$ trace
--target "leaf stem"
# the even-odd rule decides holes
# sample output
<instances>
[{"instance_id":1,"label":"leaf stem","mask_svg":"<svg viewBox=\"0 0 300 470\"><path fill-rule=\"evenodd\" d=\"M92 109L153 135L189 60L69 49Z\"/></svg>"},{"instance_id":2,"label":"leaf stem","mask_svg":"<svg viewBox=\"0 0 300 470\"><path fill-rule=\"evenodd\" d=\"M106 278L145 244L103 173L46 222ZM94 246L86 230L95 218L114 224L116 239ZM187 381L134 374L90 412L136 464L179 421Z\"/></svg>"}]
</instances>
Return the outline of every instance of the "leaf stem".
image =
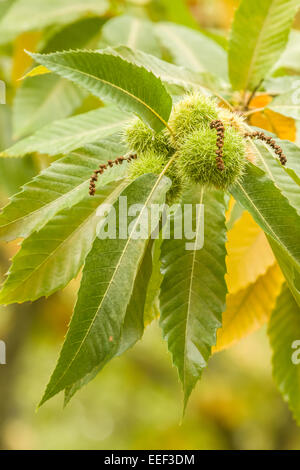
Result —
<instances>
[{"instance_id":1,"label":"leaf stem","mask_svg":"<svg viewBox=\"0 0 300 470\"><path fill-rule=\"evenodd\" d=\"M265 107L260 107L262 108L258 108L247 111L243 113L245 117L246 115L247 117L251 115L265 110Z\"/></svg>"}]
</instances>

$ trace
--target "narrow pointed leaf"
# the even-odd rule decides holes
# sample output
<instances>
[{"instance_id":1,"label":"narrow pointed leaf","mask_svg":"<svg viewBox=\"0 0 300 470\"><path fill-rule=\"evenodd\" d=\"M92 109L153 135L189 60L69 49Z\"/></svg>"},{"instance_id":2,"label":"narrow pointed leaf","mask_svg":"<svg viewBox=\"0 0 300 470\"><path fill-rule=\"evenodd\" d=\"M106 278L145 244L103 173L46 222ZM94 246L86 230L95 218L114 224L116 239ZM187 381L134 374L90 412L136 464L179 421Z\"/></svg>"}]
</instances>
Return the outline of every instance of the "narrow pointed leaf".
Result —
<instances>
[{"instance_id":1,"label":"narrow pointed leaf","mask_svg":"<svg viewBox=\"0 0 300 470\"><path fill-rule=\"evenodd\" d=\"M72 207L61 211L42 228L39 232L35 232L23 242L20 250L14 258L6 280L0 292L0 304L21 303L27 301L33 301L43 296L49 296L59 289L64 288L78 273L83 264L96 236L96 230L100 221L97 210L100 205L113 203L123 188L125 183L118 182L108 185L93 198L88 195L79 203Z\"/></svg>"},{"instance_id":2,"label":"narrow pointed leaf","mask_svg":"<svg viewBox=\"0 0 300 470\"><path fill-rule=\"evenodd\" d=\"M300 275L300 220L296 210L290 205L288 200L276 186L266 173L260 169L249 163L247 166L247 170L242 182L235 184L231 191L233 195L244 208L250 212L254 219L267 235L273 239L279 246L283 252L287 262L291 262L298 275Z\"/></svg>"},{"instance_id":3,"label":"narrow pointed leaf","mask_svg":"<svg viewBox=\"0 0 300 470\"><path fill-rule=\"evenodd\" d=\"M157 239L153 245L152 256L153 260L151 277L150 277L146 296L144 316L145 324L146 325L150 324L154 319L159 317L160 313L159 304L159 297L160 289L163 278L161 271L161 263L160 259L161 255L161 247L162 239Z\"/></svg>"},{"instance_id":4,"label":"narrow pointed leaf","mask_svg":"<svg viewBox=\"0 0 300 470\"><path fill-rule=\"evenodd\" d=\"M132 347L142 337L144 330L144 311L147 291L147 287L152 271L152 261L151 250L152 244L150 240L135 280L132 294L125 316L120 337L120 343L115 355L116 356L120 355L124 352ZM64 406L68 405L67 404L78 390L95 378L95 376L102 370L103 366L102 363L91 372L71 386L65 389L65 395Z\"/></svg>"},{"instance_id":5,"label":"narrow pointed leaf","mask_svg":"<svg viewBox=\"0 0 300 470\"><path fill-rule=\"evenodd\" d=\"M127 197L128 207L139 202L143 207L140 213L130 225L127 239L104 239L96 238L85 264L82 281L75 310L65 342L56 368L47 387L42 403L87 375L100 365L103 365L115 355L118 348L127 307L130 301L137 273L147 245L147 239L135 238L134 233L145 216L151 204L163 202L170 183L168 179L152 175L144 175L132 183L121 195ZM115 204L117 227L119 223L119 203Z\"/></svg>"},{"instance_id":6,"label":"narrow pointed leaf","mask_svg":"<svg viewBox=\"0 0 300 470\"><path fill-rule=\"evenodd\" d=\"M276 241L270 236L268 236L268 240L279 265L287 283L289 288L293 295L300 308L300 279L299 266L294 258L287 256L284 248Z\"/></svg>"},{"instance_id":7,"label":"narrow pointed leaf","mask_svg":"<svg viewBox=\"0 0 300 470\"><path fill-rule=\"evenodd\" d=\"M152 273L152 249L154 240L150 239L146 248L145 253L140 265L134 284L132 293L126 312L123 324L119 347L116 355L120 355L133 346L142 337L144 330L144 318L147 290Z\"/></svg>"},{"instance_id":8,"label":"narrow pointed leaf","mask_svg":"<svg viewBox=\"0 0 300 470\"><path fill-rule=\"evenodd\" d=\"M86 92L69 81L57 76L51 75L49 70L43 66L39 66L29 71L23 78L21 85L17 90L16 97L13 103L14 117L14 134L15 138L20 138L32 133L51 122L60 119L67 117L73 113L81 104L86 94ZM103 20L99 18L84 18L79 21L58 30L58 32L56 27L54 34L44 40L41 52L46 53L62 50L96 47L97 41L95 38L99 32ZM35 77L35 79L28 79L24 80L25 77ZM40 76L46 73L50 76Z\"/></svg>"},{"instance_id":9,"label":"narrow pointed leaf","mask_svg":"<svg viewBox=\"0 0 300 470\"><path fill-rule=\"evenodd\" d=\"M299 397L300 383L300 365L299 361L300 357L300 309L286 285L285 285L278 299L276 307L271 317L268 332L273 353L272 363L273 367L273 376L278 388L283 396L284 399L288 404L298 424L300 425L300 401Z\"/></svg>"},{"instance_id":10,"label":"narrow pointed leaf","mask_svg":"<svg viewBox=\"0 0 300 470\"><path fill-rule=\"evenodd\" d=\"M0 154L5 157L19 157L30 153L37 152L54 156L60 154L64 154L81 147L86 144L101 140L110 136L121 132L123 127L128 123L130 116L116 108L112 107L107 107L94 110L75 116L66 119L55 121L50 124L45 126L32 135L18 142Z\"/></svg>"},{"instance_id":11,"label":"narrow pointed leaf","mask_svg":"<svg viewBox=\"0 0 300 470\"><path fill-rule=\"evenodd\" d=\"M119 356L132 347L141 339L144 331L144 312L147 290L148 285L152 270L152 254L151 256L152 241L150 240L144 256L139 268L135 281L130 301L127 308L123 323L119 342L119 346L116 350L115 357ZM97 366L88 374L77 382L65 389L65 394L64 405L65 407L77 391L94 379L97 374L101 371L106 362Z\"/></svg>"},{"instance_id":12,"label":"narrow pointed leaf","mask_svg":"<svg viewBox=\"0 0 300 470\"><path fill-rule=\"evenodd\" d=\"M143 68L130 63L117 56L106 52L80 51L70 51L68 52L60 52L46 55L32 54L35 60L61 76L70 80L86 89L91 93L104 100L112 101L126 111L133 112L140 116L151 127L156 131L163 129L167 122L171 111L172 101L161 81L150 72Z\"/></svg>"},{"instance_id":13,"label":"narrow pointed leaf","mask_svg":"<svg viewBox=\"0 0 300 470\"><path fill-rule=\"evenodd\" d=\"M13 196L10 202L2 211L0 215L0 239L8 241L20 237L25 238L34 231L38 230L44 225L57 213L65 208L69 208L82 200L88 193L90 176L100 163L104 163L109 159L123 154L124 148L120 143L112 139L83 149L59 159L42 172L30 182L23 187L22 191ZM98 187L100 187L124 177L126 173L127 162L122 165L118 165L106 170L99 180Z\"/></svg>"},{"instance_id":14,"label":"narrow pointed leaf","mask_svg":"<svg viewBox=\"0 0 300 470\"><path fill-rule=\"evenodd\" d=\"M281 191L283 195L287 198L291 206L292 206L297 210L300 216L300 148L291 142L278 139L276 139L276 143L282 148L288 160L286 166L281 166L279 159L275 157L268 145L259 143L255 144L257 158L255 164L264 171L274 183Z\"/></svg>"},{"instance_id":15,"label":"narrow pointed leaf","mask_svg":"<svg viewBox=\"0 0 300 470\"><path fill-rule=\"evenodd\" d=\"M261 80L265 78L279 58L284 49L287 44L290 29L296 12L300 5L299 0L242 0L235 14L229 45L229 74L233 87L238 90L252 90L260 84Z\"/></svg>"},{"instance_id":16,"label":"narrow pointed leaf","mask_svg":"<svg viewBox=\"0 0 300 470\"><path fill-rule=\"evenodd\" d=\"M197 226L194 219L194 228L196 225L196 242L200 241L204 228L204 245L202 249L186 250L186 239L178 240L171 238L162 243L162 271L164 278L162 283L160 296L161 314L160 324L180 377L183 386L186 405L191 392L206 366L211 353L211 348L216 342L216 333L221 324L222 313L225 308L225 299L227 291L224 278L226 271L225 261L226 251L225 247L226 237L225 215L226 203L223 192L214 190L205 192L203 199L201 188L197 188L189 198L183 202L188 203L204 204L204 222L200 216Z\"/></svg>"},{"instance_id":17,"label":"narrow pointed leaf","mask_svg":"<svg viewBox=\"0 0 300 470\"><path fill-rule=\"evenodd\" d=\"M138 66L143 66L157 77L161 79L166 86L171 85L176 85L183 88L183 91L194 88L201 89L202 86L211 90L218 89L221 87L221 83L218 77L208 72L195 72L183 67L172 64L151 55L138 50L135 51L125 46L118 46L110 50L124 59Z\"/></svg>"}]
</instances>

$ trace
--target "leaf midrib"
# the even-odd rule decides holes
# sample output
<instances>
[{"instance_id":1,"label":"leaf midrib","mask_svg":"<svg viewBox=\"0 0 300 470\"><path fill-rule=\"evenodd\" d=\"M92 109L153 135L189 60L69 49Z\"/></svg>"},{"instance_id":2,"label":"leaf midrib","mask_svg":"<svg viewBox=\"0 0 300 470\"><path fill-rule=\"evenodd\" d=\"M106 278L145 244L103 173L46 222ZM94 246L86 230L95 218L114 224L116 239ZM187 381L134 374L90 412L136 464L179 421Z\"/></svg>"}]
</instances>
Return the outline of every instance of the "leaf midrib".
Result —
<instances>
[{"instance_id":1,"label":"leaf midrib","mask_svg":"<svg viewBox=\"0 0 300 470\"><path fill-rule=\"evenodd\" d=\"M283 195L287 200L291 206L295 209L298 214L299 212L299 208L295 207L290 201L290 200L284 193L278 185L274 176L273 175L272 169L268 163L269 162L265 159L258 146L256 145L250 140L250 141L256 150L260 158L270 177L276 187ZM292 182L293 181L294 181L298 184L286 170L289 170L295 173L296 177L298 176L292 168L287 168L283 167L283 171L288 175ZM265 143L262 143L262 144L266 150L275 161L276 161L269 146Z\"/></svg>"},{"instance_id":2,"label":"leaf midrib","mask_svg":"<svg viewBox=\"0 0 300 470\"><path fill-rule=\"evenodd\" d=\"M90 181L90 177L89 177L77 186L72 189L68 192L63 194L49 203L27 214L23 217L18 217L18 218L8 222L8 223L1 225L0 226L0 230L8 227L12 224L15 224L21 221L23 221L33 216L37 213L53 206L62 199L67 198L73 194L75 192L77 192ZM121 176L114 181L117 181L125 176ZM22 194L24 193L18 193L20 194L18 195Z\"/></svg>"},{"instance_id":3,"label":"leaf midrib","mask_svg":"<svg viewBox=\"0 0 300 470\"><path fill-rule=\"evenodd\" d=\"M293 255L286 246L287 245L283 244L274 231L263 215L255 204L248 195L247 193L242 186L240 182L237 182L236 185L240 187L241 191L242 191L249 202L256 211L258 213L273 235L272 236L287 254L295 260L295 262L299 268L300 271L300 263L295 259Z\"/></svg>"},{"instance_id":4,"label":"leaf midrib","mask_svg":"<svg viewBox=\"0 0 300 470\"><path fill-rule=\"evenodd\" d=\"M160 120L163 125L172 133L166 121L152 108L148 104L138 97L129 92L130 91L125 90L119 86L112 83L108 81L91 74L64 64L65 65L57 64L61 67L73 72L81 74L95 80L103 83L114 88L135 100L136 101L141 104L151 112L156 118ZM128 64L134 65L126 60L122 58ZM109 57L107 54L99 54L103 56ZM154 74L148 71L150 73L156 78ZM142 68L136 65L137 68ZM96 54L92 53L91 55Z\"/></svg>"},{"instance_id":5,"label":"leaf midrib","mask_svg":"<svg viewBox=\"0 0 300 470\"><path fill-rule=\"evenodd\" d=\"M259 32L258 39L256 43L256 47L254 49L253 55L249 67L247 75L247 77L245 85L245 90L247 90L250 82L250 78L254 68L254 64L256 63L257 55L259 51L259 47L261 44L264 32L265 32L266 25L268 25L269 21L269 16L274 6L274 2L277 0L272 0L272 1L268 9L267 15Z\"/></svg>"},{"instance_id":6,"label":"leaf midrib","mask_svg":"<svg viewBox=\"0 0 300 470\"><path fill-rule=\"evenodd\" d=\"M185 333L185 342L184 353L183 376L183 384L185 390L186 388L186 366L187 350L187 346L188 338L187 340L189 322L191 311L191 306L192 288L194 280L194 271L196 258L196 254L197 250L195 249L193 252L192 262L191 275L191 281L189 284L189 289L188 302L187 313ZM202 221L203 220L200 216L198 221L197 228L197 234L195 242L195 244L197 244L199 233L199 227ZM203 200L204 193L204 189L202 186L200 197L200 204L202 204Z\"/></svg>"},{"instance_id":7,"label":"leaf midrib","mask_svg":"<svg viewBox=\"0 0 300 470\"><path fill-rule=\"evenodd\" d=\"M127 119L123 121L119 121L103 126L95 127L92 129L87 130L84 132L80 132L76 134L76 138L81 137L79 138L85 137L85 136L90 134L92 135L100 131L105 131L108 129L112 129L116 128L121 127L127 123L128 121L128 117ZM74 136L70 135L66 135L68 136L62 136L52 141L50 141L51 145L59 145L60 142L66 142L65 146L66 145L68 144L68 141L74 139ZM36 145L45 145L45 141L43 139L42 143L41 141L36 143ZM27 144L30 145L30 142Z\"/></svg>"},{"instance_id":8,"label":"leaf midrib","mask_svg":"<svg viewBox=\"0 0 300 470\"><path fill-rule=\"evenodd\" d=\"M98 207L107 202L113 200L116 195L118 195L125 185L125 182L119 186L108 196L101 202L99 206L97 206L87 218L66 238L56 247L54 251L49 254L38 266L36 266L34 270L29 273L29 275L22 280L22 286L26 282L39 270L40 270L43 265L47 264L50 258L54 257L57 252L79 232L80 232L85 225L97 215ZM13 291L13 292L17 290L19 284ZM52 292L50 292L46 295L51 295ZM1 298L1 292L0 295Z\"/></svg>"},{"instance_id":9,"label":"leaf midrib","mask_svg":"<svg viewBox=\"0 0 300 470\"><path fill-rule=\"evenodd\" d=\"M100 303L88 329L84 337L80 343L76 352L68 366L60 377L52 387L48 393L49 394L52 390L56 388L58 384L62 381L64 377L70 369L75 360L83 346L96 320L99 311L107 295L116 276L118 270L124 257L128 247L132 240L131 234L125 245L121 255L116 266L113 274L103 295ZM173 159L171 159L162 172L158 177L155 184L152 189L144 204L143 210L139 214L131 232L132 234L138 225L142 215L145 209L148 205L152 197L154 192L159 184L166 171Z\"/></svg>"}]
</instances>

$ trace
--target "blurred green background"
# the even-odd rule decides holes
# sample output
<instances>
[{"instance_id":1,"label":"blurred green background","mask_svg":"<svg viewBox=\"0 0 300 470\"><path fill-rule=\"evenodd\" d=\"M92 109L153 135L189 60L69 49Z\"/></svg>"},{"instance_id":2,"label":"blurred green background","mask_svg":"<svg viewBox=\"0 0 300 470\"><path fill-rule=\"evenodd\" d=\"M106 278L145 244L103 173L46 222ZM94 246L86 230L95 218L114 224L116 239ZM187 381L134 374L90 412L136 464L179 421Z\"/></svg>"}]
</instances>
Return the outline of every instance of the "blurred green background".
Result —
<instances>
[{"instance_id":1,"label":"blurred green background","mask_svg":"<svg viewBox=\"0 0 300 470\"><path fill-rule=\"evenodd\" d=\"M171 359L156 323L147 328L143 341L122 357L114 360L95 380L76 395L64 410L62 395L53 399L36 412L36 407L56 362L73 307L78 280L74 280L64 291L33 304L15 305L0 309L0 338L7 342L7 365L0 365L0 449L300 449L300 433L272 380L269 345L264 329L248 337L229 350L215 355L192 396L184 419L181 424L182 396L175 369L171 365ZM238 2L234 0L192 0L187 2L188 10L180 11L172 0L137 0L127 3L130 11L140 13L140 8L148 8L154 20L165 19L193 26L225 31L229 29L234 9ZM25 158L15 175L14 161L1 162L1 205L5 204L8 196L33 175L41 163ZM8 267L8 260L17 249L16 243L0 246L0 268L2 279ZM7 124L5 106L0 106L2 127Z\"/></svg>"}]
</instances>

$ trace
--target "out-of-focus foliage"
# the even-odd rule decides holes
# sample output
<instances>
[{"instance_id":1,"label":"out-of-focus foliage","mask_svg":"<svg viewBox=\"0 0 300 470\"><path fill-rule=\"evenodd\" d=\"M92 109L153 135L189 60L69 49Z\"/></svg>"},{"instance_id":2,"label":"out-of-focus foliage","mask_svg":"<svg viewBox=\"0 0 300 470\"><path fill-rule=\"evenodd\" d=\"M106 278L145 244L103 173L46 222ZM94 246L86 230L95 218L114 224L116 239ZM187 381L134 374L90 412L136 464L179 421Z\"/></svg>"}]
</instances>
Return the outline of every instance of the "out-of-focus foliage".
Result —
<instances>
[{"instance_id":1,"label":"out-of-focus foliage","mask_svg":"<svg viewBox=\"0 0 300 470\"><path fill-rule=\"evenodd\" d=\"M55 296L48 307L42 302L39 306L31 332L22 351L13 394L13 413L1 427L3 447L17 449L223 449L300 449L300 432L274 386L271 375L270 364L271 354L264 331L249 337L237 346L215 356L191 400L183 422L180 426L181 412L178 402L182 397L175 371L170 368L170 360L157 325L149 328L142 342L121 358L116 359L87 387L77 394L66 408L62 411L60 398L55 398L35 414L36 398L43 390L42 382L47 381L49 368L53 367L67 321L65 313L73 307L67 301L69 294L65 291L63 295ZM61 324L54 316L59 316Z\"/></svg>"}]
</instances>

